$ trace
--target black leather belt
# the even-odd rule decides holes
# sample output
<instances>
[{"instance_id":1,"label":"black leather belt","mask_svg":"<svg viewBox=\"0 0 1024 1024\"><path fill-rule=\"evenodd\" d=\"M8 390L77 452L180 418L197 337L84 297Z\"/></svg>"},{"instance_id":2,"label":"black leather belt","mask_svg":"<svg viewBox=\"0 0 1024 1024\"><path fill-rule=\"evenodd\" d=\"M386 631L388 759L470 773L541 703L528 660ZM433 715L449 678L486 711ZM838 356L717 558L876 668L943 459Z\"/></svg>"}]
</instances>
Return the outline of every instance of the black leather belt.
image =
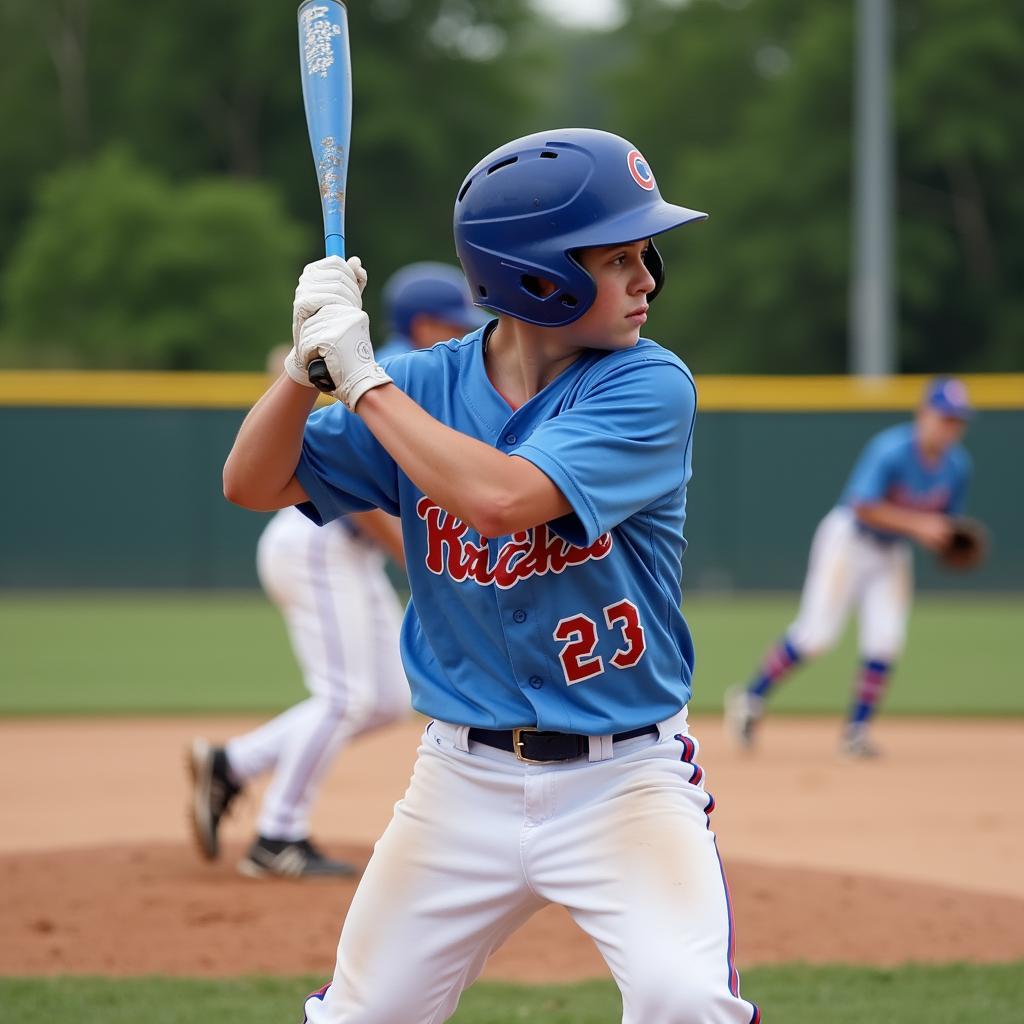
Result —
<instances>
[{"instance_id":1,"label":"black leather belt","mask_svg":"<svg viewBox=\"0 0 1024 1024\"><path fill-rule=\"evenodd\" d=\"M469 740L514 753L519 760L526 763L541 764L571 760L589 754L589 739L587 735L545 731L528 728L520 728L509 730L490 730L478 728L470 728L468 735ZM658 728L655 724L612 735L613 743L650 734L658 734Z\"/></svg>"}]
</instances>

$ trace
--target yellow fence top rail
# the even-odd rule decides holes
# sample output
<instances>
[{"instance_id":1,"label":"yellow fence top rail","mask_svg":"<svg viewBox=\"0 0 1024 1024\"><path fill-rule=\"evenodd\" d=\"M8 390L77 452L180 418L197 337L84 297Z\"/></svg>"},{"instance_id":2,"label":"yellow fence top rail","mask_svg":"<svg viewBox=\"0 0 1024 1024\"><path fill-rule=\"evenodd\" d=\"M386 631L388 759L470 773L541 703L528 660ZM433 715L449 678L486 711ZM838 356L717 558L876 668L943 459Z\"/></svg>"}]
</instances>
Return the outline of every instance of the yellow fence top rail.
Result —
<instances>
[{"instance_id":1,"label":"yellow fence top rail","mask_svg":"<svg viewBox=\"0 0 1024 1024\"><path fill-rule=\"evenodd\" d=\"M249 408L266 387L267 378L259 373L76 371L0 371L0 406L234 409ZM929 377L912 375L865 379L843 376L722 376L697 376L699 407L702 411L767 412L821 412L911 410L917 406ZM1024 409L1024 374L981 374L962 376L974 405L980 409Z\"/></svg>"},{"instance_id":2,"label":"yellow fence top rail","mask_svg":"<svg viewBox=\"0 0 1024 1024\"><path fill-rule=\"evenodd\" d=\"M920 403L930 376L901 375L881 378L861 378L846 376L718 376L697 377L699 407L705 410L722 411L824 411L912 410ZM962 375L973 405L980 409L1024 409L1024 374Z\"/></svg>"},{"instance_id":3,"label":"yellow fence top rail","mask_svg":"<svg viewBox=\"0 0 1024 1024\"><path fill-rule=\"evenodd\" d=\"M84 371L0 371L0 405L13 406L66 407L246 408L253 404L267 385L267 377L257 373Z\"/></svg>"}]
</instances>

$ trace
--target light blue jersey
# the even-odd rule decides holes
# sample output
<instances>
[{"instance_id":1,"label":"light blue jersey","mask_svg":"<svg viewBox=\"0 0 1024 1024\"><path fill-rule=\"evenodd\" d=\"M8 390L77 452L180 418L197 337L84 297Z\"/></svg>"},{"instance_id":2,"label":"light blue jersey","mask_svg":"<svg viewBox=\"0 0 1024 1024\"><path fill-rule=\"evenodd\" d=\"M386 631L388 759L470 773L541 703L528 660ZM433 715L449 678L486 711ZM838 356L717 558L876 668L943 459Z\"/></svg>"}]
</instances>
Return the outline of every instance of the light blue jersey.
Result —
<instances>
[{"instance_id":1,"label":"light blue jersey","mask_svg":"<svg viewBox=\"0 0 1024 1024\"><path fill-rule=\"evenodd\" d=\"M413 342L403 334L394 333L388 337L384 345L375 351L376 361L386 368L394 357L405 354L414 350ZM364 536L351 519L344 518L340 521L352 535Z\"/></svg>"},{"instance_id":2,"label":"light blue jersey","mask_svg":"<svg viewBox=\"0 0 1024 1024\"><path fill-rule=\"evenodd\" d=\"M375 506L401 516L412 597L402 630L402 657L412 688L414 708L428 716L456 724L498 729L532 725L553 731L611 735L673 716L689 700L693 658L691 636L680 610L686 485L690 474L696 391L690 372L676 356L647 339L621 352L588 351L520 409L514 411L491 385L485 370L482 339L489 327L453 341L392 359L387 369L397 385L435 418L463 433L534 463L559 486L574 511L556 521L510 536L484 539L420 492L357 417L339 403L310 416L296 474L312 501L299 507L318 523Z\"/></svg>"},{"instance_id":3,"label":"light blue jersey","mask_svg":"<svg viewBox=\"0 0 1024 1024\"><path fill-rule=\"evenodd\" d=\"M848 506L884 501L903 507L955 515L961 514L964 509L971 470L970 456L961 445L953 445L934 463L926 462L916 443L914 423L906 423L889 428L874 436L865 447L857 461L842 493L840 504ZM865 532L885 540L896 540L900 534L878 530L859 524Z\"/></svg>"}]
</instances>

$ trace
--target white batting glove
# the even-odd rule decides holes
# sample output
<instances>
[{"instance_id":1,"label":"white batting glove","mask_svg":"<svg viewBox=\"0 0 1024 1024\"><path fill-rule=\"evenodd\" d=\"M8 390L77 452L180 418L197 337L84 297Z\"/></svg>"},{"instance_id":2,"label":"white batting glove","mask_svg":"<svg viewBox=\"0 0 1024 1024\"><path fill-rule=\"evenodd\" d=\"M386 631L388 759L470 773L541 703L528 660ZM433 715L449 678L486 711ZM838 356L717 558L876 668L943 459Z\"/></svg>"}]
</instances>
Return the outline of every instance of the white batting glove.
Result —
<instances>
[{"instance_id":1,"label":"white batting glove","mask_svg":"<svg viewBox=\"0 0 1024 1024\"><path fill-rule=\"evenodd\" d=\"M331 393L353 411L362 395L371 389L392 381L385 370L376 362L369 331L369 319L366 313L350 305L330 304L322 307L305 321L301 327L295 352L297 361L303 368L316 358L322 358L337 388Z\"/></svg>"},{"instance_id":2,"label":"white batting glove","mask_svg":"<svg viewBox=\"0 0 1024 1024\"><path fill-rule=\"evenodd\" d=\"M361 310L362 306L361 294L367 282L367 274L357 255L345 260L338 256L331 256L307 265L300 276L295 294L292 325L293 347L298 345L299 334L304 323L322 307L331 304L338 304ZM306 366L302 364L294 347L285 360L284 367L289 376L296 382L304 386L315 387L309 381Z\"/></svg>"}]
</instances>

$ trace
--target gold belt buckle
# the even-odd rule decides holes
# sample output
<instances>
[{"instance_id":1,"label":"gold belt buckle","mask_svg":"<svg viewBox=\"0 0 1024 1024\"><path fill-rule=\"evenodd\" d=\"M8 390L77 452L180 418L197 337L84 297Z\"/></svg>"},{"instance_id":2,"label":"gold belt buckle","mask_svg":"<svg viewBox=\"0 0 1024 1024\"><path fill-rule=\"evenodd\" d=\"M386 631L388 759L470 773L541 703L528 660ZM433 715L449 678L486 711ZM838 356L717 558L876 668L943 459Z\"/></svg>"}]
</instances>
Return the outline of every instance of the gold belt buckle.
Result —
<instances>
[{"instance_id":1,"label":"gold belt buckle","mask_svg":"<svg viewBox=\"0 0 1024 1024\"><path fill-rule=\"evenodd\" d=\"M523 741L521 737L524 732L537 732L541 731L534 727L521 727L512 729L513 741L513 752L518 761L523 763L537 765L543 765L551 762L532 759L525 757L522 753Z\"/></svg>"}]
</instances>

